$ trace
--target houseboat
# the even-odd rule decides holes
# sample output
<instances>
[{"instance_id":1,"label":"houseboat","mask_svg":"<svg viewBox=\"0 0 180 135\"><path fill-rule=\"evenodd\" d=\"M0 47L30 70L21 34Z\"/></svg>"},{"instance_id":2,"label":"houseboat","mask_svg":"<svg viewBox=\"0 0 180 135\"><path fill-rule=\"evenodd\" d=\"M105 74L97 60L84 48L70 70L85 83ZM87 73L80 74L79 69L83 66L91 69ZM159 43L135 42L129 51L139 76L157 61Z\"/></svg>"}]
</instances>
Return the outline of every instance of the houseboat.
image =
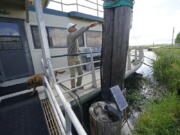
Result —
<instances>
[{"instance_id":1,"label":"houseboat","mask_svg":"<svg viewBox=\"0 0 180 135\"><path fill-rule=\"evenodd\" d=\"M86 4L78 3L71 3L56 0L1 0L0 5L0 134L5 135L44 135L48 134L57 135L72 135L71 124L79 135L86 135L87 133L84 127L83 122L78 119L72 108L73 105L78 105L80 109L81 104L90 100L100 93L100 53L102 41L102 28L103 18L99 16L102 14L102 1L98 0L97 2L86 0ZM83 66L84 71L83 75L83 90L79 90L78 88L70 89L70 82L69 67L67 63L67 50L66 37L68 33L66 27L69 22L76 24L78 28L86 26L95 21L100 23L99 25L86 31L78 40L79 46L81 51L80 55L83 63L75 66ZM133 73L141 66L143 58L143 53L141 49L135 50L132 56L128 53L128 58L126 73L126 77ZM27 84L27 79L35 74L42 74L43 85L37 88L38 92L32 95L34 89L28 89ZM51 2L59 4L60 11L48 8ZM53 73L58 70L64 70L65 72L56 76ZM86 9L89 13L83 13L80 11L80 7ZM70 6L75 6L77 10L73 11L69 10ZM65 8L70 11L64 11ZM92 14L91 11L96 13ZM91 7L96 7L95 9Z\"/></svg>"}]
</instances>

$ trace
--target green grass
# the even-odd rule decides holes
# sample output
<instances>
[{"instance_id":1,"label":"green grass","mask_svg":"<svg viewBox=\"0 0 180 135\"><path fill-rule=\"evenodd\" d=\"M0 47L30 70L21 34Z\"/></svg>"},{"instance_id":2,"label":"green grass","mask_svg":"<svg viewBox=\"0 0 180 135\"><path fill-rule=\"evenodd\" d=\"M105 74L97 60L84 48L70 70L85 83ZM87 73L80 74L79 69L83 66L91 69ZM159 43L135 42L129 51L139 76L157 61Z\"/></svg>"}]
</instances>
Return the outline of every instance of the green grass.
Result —
<instances>
[{"instance_id":1,"label":"green grass","mask_svg":"<svg viewBox=\"0 0 180 135\"><path fill-rule=\"evenodd\" d=\"M180 93L180 50L178 46L174 46L173 48L169 48L170 46L168 48L164 48L154 49L155 52L158 56L158 60L154 62L153 67L154 71L154 75L159 82L167 87L168 91L167 90L166 96L153 100L155 101L150 101L146 104L144 108L144 112L140 115L137 122L135 126L134 134L137 135L180 135L180 98L178 94Z\"/></svg>"},{"instance_id":2,"label":"green grass","mask_svg":"<svg viewBox=\"0 0 180 135\"><path fill-rule=\"evenodd\" d=\"M159 48L161 49L156 49L154 50L155 52L158 56L158 60L154 62L153 67L154 71L154 75L158 81L166 86L169 90L169 91L178 90L180 89L180 49L173 49Z\"/></svg>"},{"instance_id":3,"label":"green grass","mask_svg":"<svg viewBox=\"0 0 180 135\"><path fill-rule=\"evenodd\" d=\"M180 119L180 103L178 98L176 94L169 94L169 95L165 97L161 100L157 102L149 102L149 104L147 104L145 108L145 112L142 113L139 118L136 125L135 126L134 135L180 135L180 123L179 125Z\"/></svg>"}]
</instances>

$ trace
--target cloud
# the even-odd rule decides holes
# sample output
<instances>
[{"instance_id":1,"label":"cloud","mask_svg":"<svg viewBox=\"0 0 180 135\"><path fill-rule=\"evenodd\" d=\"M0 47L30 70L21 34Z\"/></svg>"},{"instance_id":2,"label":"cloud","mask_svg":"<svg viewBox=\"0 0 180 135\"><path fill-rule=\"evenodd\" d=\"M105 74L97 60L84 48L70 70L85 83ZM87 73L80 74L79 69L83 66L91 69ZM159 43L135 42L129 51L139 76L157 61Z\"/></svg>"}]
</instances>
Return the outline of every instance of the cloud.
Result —
<instances>
[{"instance_id":1,"label":"cloud","mask_svg":"<svg viewBox=\"0 0 180 135\"><path fill-rule=\"evenodd\" d=\"M168 0L158 0L154 1L145 0L141 1L136 1L134 8L134 10L133 27L131 31L130 44L134 45L139 44L152 44L153 42L158 43L171 43L172 33L173 26L176 29L175 34L175 36L179 30L180 32L180 17L179 19L180 11L179 7L180 5L180 1L178 0L173 0L173 2ZM137 39L135 38L138 37Z\"/></svg>"},{"instance_id":2,"label":"cloud","mask_svg":"<svg viewBox=\"0 0 180 135\"><path fill-rule=\"evenodd\" d=\"M136 0L135 3L133 11L133 25L130 36L130 45L149 44L153 44L153 42L158 43L171 43L172 37L172 30L174 26L175 28L175 36L179 31L180 33L180 0ZM50 2L49 6L47 7L59 10L61 10L61 5L58 5L55 3ZM79 7L80 12L84 12L84 13L96 15L96 13L95 13L90 10L82 8ZM77 7L75 6L69 6L67 7L63 7L66 12L72 11L77 9ZM93 5L88 3L83 0L78 0L83 4L88 5L94 8L97 8L92 6L95 6ZM74 0L69 0L65 2L68 3L74 3Z\"/></svg>"}]
</instances>

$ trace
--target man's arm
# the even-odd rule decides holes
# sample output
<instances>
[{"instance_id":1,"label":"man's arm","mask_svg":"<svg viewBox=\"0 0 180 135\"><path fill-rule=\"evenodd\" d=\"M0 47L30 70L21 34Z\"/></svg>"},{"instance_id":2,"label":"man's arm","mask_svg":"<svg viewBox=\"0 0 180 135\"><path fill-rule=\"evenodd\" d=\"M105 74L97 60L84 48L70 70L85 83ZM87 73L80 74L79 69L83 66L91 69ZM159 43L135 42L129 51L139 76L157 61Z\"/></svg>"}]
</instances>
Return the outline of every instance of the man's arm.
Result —
<instances>
[{"instance_id":1,"label":"man's arm","mask_svg":"<svg viewBox=\"0 0 180 135\"><path fill-rule=\"evenodd\" d=\"M89 26L85 26L87 27L83 27L78 30L75 32L74 32L70 34L74 37L72 38L78 38L80 36L91 27Z\"/></svg>"},{"instance_id":2,"label":"man's arm","mask_svg":"<svg viewBox=\"0 0 180 135\"><path fill-rule=\"evenodd\" d=\"M91 27L95 27L95 26L100 23L96 22L94 23L93 23L85 27L83 27L77 31L72 33L72 35L74 38L78 38L80 36Z\"/></svg>"}]
</instances>

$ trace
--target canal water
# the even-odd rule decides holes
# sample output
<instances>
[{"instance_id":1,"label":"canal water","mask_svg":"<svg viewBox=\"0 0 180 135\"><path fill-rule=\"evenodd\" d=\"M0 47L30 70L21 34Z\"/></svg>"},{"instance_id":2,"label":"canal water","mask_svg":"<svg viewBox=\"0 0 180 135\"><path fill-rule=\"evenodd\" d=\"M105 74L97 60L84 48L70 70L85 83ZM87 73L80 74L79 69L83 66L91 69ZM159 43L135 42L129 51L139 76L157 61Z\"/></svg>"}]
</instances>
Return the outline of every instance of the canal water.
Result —
<instances>
[{"instance_id":1,"label":"canal water","mask_svg":"<svg viewBox=\"0 0 180 135\"><path fill-rule=\"evenodd\" d=\"M131 112L128 116L127 122L123 125L122 132L121 134L124 135L132 135L132 131L140 113L143 111L143 105L147 102L149 98L155 98L158 96L160 96L158 91L162 89L162 85L161 87L156 80L153 75L153 63L157 58L156 54L153 52L146 49L144 51L144 62L140 68L136 71L136 73L131 76L127 79L125 85L126 83L127 93L131 96L127 96L127 100L129 100L129 108L130 108L129 112Z\"/></svg>"}]
</instances>

